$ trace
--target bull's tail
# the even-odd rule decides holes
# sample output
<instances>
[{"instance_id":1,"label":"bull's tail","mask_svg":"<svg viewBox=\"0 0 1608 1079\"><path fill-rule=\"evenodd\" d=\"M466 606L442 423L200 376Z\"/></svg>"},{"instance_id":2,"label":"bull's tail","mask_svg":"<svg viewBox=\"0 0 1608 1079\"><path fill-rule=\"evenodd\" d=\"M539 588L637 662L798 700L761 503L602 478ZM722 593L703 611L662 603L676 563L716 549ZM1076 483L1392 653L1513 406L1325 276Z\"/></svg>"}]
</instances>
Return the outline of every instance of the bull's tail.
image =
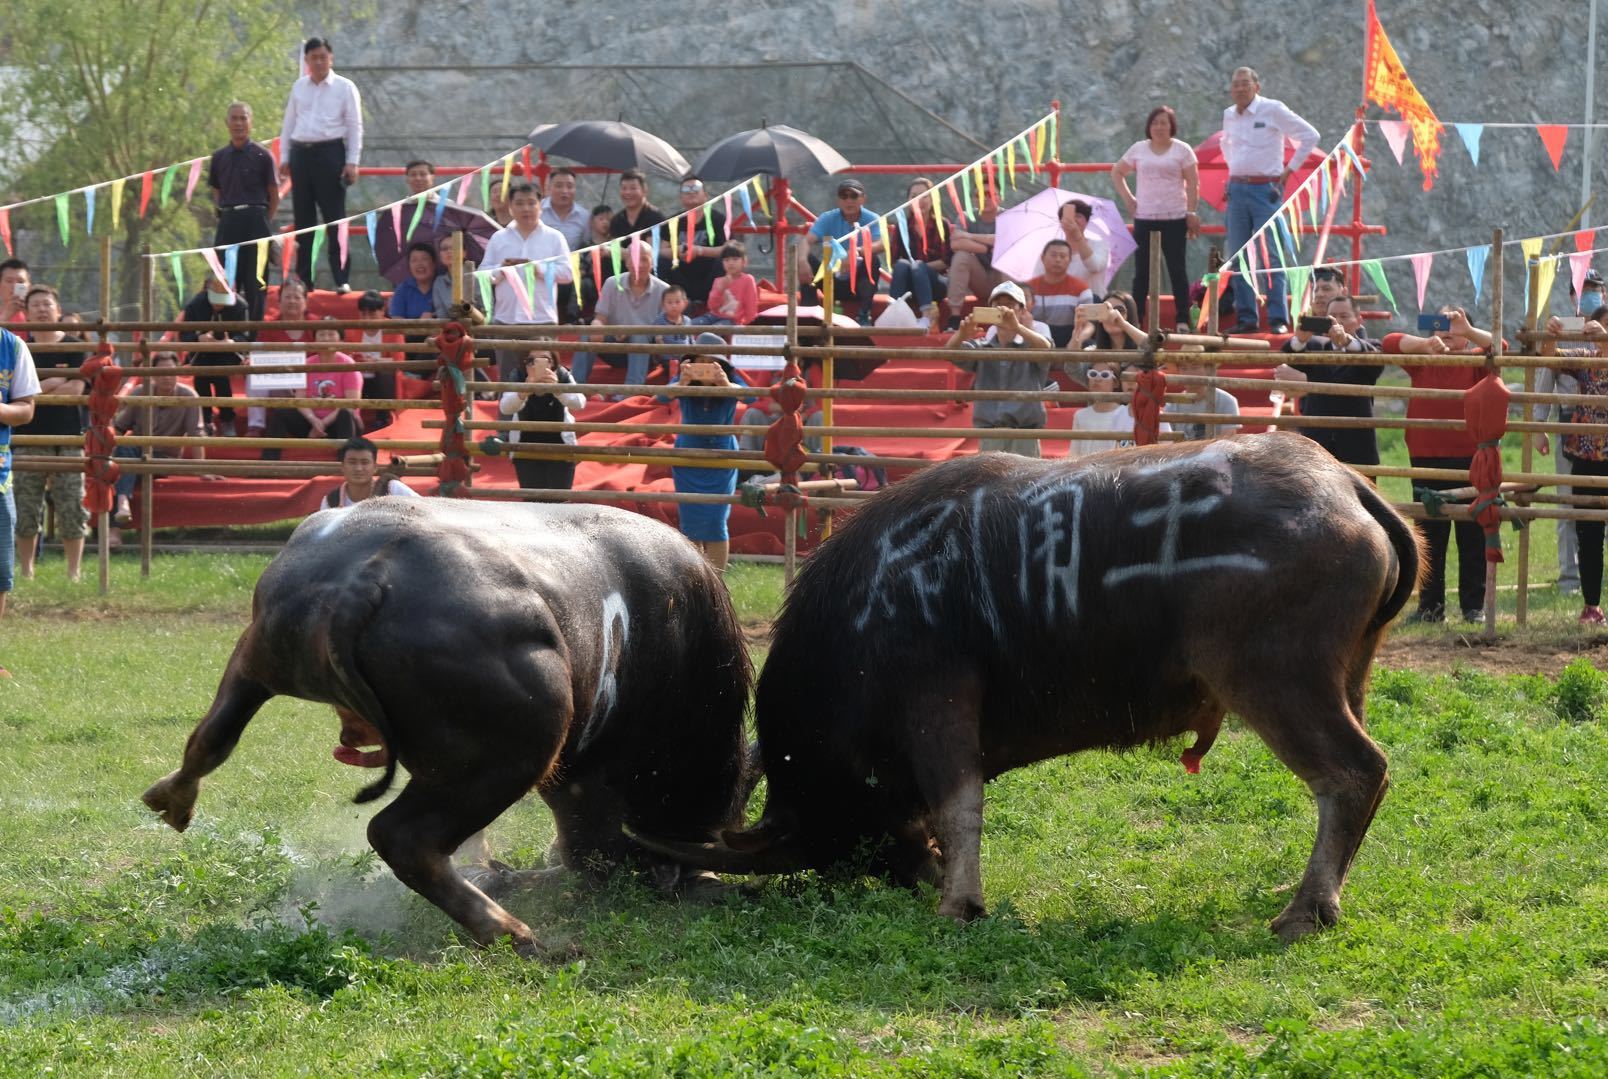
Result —
<instances>
[{"instance_id":1,"label":"bull's tail","mask_svg":"<svg viewBox=\"0 0 1608 1079\"><path fill-rule=\"evenodd\" d=\"M1420 574L1427 565L1423 552L1423 540L1419 532L1364 478L1353 473L1352 478L1357 495L1364 508L1384 529L1397 559L1395 585L1379 607L1370 623L1370 631L1378 630L1388 624L1406 605L1418 583Z\"/></svg>"},{"instance_id":2,"label":"bull's tail","mask_svg":"<svg viewBox=\"0 0 1608 1079\"><path fill-rule=\"evenodd\" d=\"M326 657L331 671L342 689L346 704L380 733L386 752L385 770L379 779L361 789L353 798L359 805L379 798L388 791L395 778L397 748L386 713L373 688L363 674L357 659L357 643L384 603L385 589L379 577L381 560L375 557L360 567L339 602L335 603L326 646Z\"/></svg>"}]
</instances>

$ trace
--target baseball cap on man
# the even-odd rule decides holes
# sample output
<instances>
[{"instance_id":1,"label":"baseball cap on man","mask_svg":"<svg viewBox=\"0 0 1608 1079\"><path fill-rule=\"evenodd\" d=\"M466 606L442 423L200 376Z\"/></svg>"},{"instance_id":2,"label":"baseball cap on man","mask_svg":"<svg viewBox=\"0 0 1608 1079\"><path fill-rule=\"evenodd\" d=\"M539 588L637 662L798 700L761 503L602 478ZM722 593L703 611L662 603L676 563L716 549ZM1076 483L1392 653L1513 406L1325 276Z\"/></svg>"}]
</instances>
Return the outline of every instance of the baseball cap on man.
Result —
<instances>
[{"instance_id":1,"label":"baseball cap on man","mask_svg":"<svg viewBox=\"0 0 1608 1079\"><path fill-rule=\"evenodd\" d=\"M860 181L851 177L847 177L840 180L836 189L840 194L846 191L852 191L861 195L865 194L865 187Z\"/></svg>"},{"instance_id":2,"label":"baseball cap on man","mask_svg":"<svg viewBox=\"0 0 1608 1079\"><path fill-rule=\"evenodd\" d=\"M989 296L990 301L1003 295L1013 300L1020 305L1026 306L1026 298L1020 287L1012 281L1004 281L994 287Z\"/></svg>"}]
</instances>

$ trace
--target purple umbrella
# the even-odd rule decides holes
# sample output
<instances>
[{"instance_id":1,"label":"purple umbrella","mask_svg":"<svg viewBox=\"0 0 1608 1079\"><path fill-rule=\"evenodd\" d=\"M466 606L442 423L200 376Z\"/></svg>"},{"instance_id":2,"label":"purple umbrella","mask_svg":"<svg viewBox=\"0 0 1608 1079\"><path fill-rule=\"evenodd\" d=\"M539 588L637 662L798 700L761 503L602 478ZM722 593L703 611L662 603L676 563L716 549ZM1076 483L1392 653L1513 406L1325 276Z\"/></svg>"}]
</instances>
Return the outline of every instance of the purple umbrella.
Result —
<instances>
[{"instance_id":1,"label":"purple umbrella","mask_svg":"<svg viewBox=\"0 0 1608 1079\"><path fill-rule=\"evenodd\" d=\"M434 202L427 203L410 240L405 236L416 205L412 200L404 204L401 215L402 236L398 236L391 215L385 211L379 214L374 238L376 259L380 273L395 284L400 284L410 276L407 259L408 250L413 243L428 242L437 247L440 262L445 265L450 255L450 238L454 231L464 231L464 260L478 263L490 238L500 227L495 220L483 212L449 200L442 212L438 228L436 224L436 206Z\"/></svg>"},{"instance_id":2,"label":"purple umbrella","mask_svg":"<svg viewBox=\"0 0 1608 1079\"><path fill-rule=\"evenodd\" d=\"M1055 188L1050 188L999 214L996 224L996 237L992 264L999 271L1018 280L1026 280L1042 272L1040 257L1046 242L1064 237L1058 218L1059 208L1070 200L1079 199L1091 205L1092 213L1086 232L1089 238L1105 242L1111 255L1102 280L1089 282L1096 293L1103 293L1119 268L1136 249L1123 217L1112 200Z\"/></svg>"}]
</instances>

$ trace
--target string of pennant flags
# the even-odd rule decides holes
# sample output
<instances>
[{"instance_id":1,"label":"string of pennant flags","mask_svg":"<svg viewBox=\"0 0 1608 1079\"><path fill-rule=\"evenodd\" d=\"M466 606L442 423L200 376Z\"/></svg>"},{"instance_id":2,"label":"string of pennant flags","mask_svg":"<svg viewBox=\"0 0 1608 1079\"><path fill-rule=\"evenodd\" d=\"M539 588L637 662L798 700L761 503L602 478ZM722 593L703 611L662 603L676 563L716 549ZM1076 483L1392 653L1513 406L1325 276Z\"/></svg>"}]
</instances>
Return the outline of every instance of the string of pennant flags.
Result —
<instances>
[{"instance_id":1,"label":"string of pennant flags","mask_svg":"<svg viewBox=\"0 0 1608 1079\"><path fill-rule=\"evenodd\" d=\"M9 256L15 254L10 214L14 210L45 203L54 203L55 217L63 247L69 246L73 232L72 198L82 196L84 207L84 233L93 236L101 192L106 192L113 229L120 227L125 192L130 183L138 182L137 215L144 218L154 197L161 208L166 208L174 196L174 186L178 177L185 176L183 195L185 203L192 201L204 164L211 159L210 154L51 194L24 199L0 205L0 238ZM259 143L277 159L279 139Z\"/></svg>"},{"instance_id":2,"label":"string of pennant flags","mask_svg":"<svg viewBox=\"0 0 1608 1079\"><path fill-rule=\"evenodd\" d=\"M1487 128L1535 130L1555 170L1561 170L1561 161L1571 130L1608 128L1607 124L1458 122L1441 122L1441 130L1452 129L1456 131L1475 165L1479 165L1482 135ZM1405 120L1374 119L1365 122L1379 129L1398 164L1405 165L1405 151L1412 124Z\"/></svg>"},{"instance_id":3,"label":"string of pennant flags","mask_svg":"<svg viewBox=\"0 0 1608 1079\"><path fill-rule=\"evenodd\" d=\"M909 214L924 218L922 203L928 203L940 237L947 237L941 201L945 195L961 217L976 216L968 210L973 207L980 213L989 199L999 199L1007 182L1014 191L1018 186L1017 172L1018 160L1027 165L1031 181L1037 179L1038 172L1053 155L1058 144L1058 115L1053 111L923 193L870 220L844 237L826 239L831 251L824 253L814 280L818 283L845 264L853 288L862 259L867 275L874 272L875 247L880 237L886 262L892 263L890 217L906 249L910 251Z\"/></svg>"},{"instance_id":4,"label":"string of pennant flags","mask_svg":"<svg viewBox=\"0 0 1608 1079\"><path fill-rule=\"evenodd\" d=\"M605 276L617 276L637 245L645 242L656 256L667 233L672 266L691 259L699 226L704 230L704 247L730 242L733 225L744 218L752 222L755 203L767 218L771 213L764 177L756 174L727 189L720 197L724 203L724 228L716 229L713 220L714 200L621 237L569 251L566 256L555 256L514 266L477 268L472 274L484 310L491 310L493 304L492 289L498 278L508 285L528 316L533 316L537 272L546 284L550 303L555 303L560 270L568 269L571 281L581 281L583 264L589 265L595 285L601 290ZM605 275L603 265L606 254L612 271ZM734 200L741 203L741 213L734 216Z\"/></svg>"}]
</instances>

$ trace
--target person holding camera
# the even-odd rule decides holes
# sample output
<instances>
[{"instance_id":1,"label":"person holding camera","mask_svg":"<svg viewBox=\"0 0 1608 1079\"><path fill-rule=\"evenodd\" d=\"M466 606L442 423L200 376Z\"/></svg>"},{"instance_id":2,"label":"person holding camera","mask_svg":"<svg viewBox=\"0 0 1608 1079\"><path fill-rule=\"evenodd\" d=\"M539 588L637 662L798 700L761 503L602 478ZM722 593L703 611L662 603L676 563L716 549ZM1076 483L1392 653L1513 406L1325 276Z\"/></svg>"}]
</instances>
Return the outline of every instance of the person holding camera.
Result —
<instances>
[{"instance_id":1,"label":"person holding camera","mask_svg":"<svg viewBox=\"0 0 1608 1079\"><path fill-rule=\"evenodd\" d=\"M574 376L555 361L553 353L539 346L528 352L523 365L523 380L530 388L502 393L499 402L499 414L502 419L532 422L574 422L574 412L585 407L586 397L583 393L561 390L562 385L575 385ZM512 461L520 488L532 489L568 490L573 487L576 464L574 460L524 458L515 456ZM576 432L524 432L504 431L503 436L508 445L577 445Z\"/></svg>"},{"instance_id":2,"label":"person holding camera","mask_svg":"<svg viewBox=\"0 0 1608 1079\"><path fill-rule=\"evenodd\" d=\"M946 349L972 350L1005 348L1050 349L1052 345L1046 330L1041 332L1026 311L1026 299L1021 287L1007 280L992 288L988 306L975 307L945 344ZM1049 379L1050 363L1030 361L985 361L956 359L956 366L975 375L973 388L983 390L1010 390L1041 393ZM981 400L973 404L973 425L978 428L1044 428L1047 414L1041 400ZM978 438L978 452L1006 452L1033 457L1041 456L1039 440Z\"/></svg>"},{"instance_id":3,"label":"person holding camera","mask_svg":"<svg viewBox=\"0 0 1608 1079\"><path fill-rule=\"evenodd\" d=\"M679 530L699 548L711 565L723 574L729 561L729 504L699 504L683 503L678 506ZM732 495L736 491L737 469L677 464L671 471L677 493ZM680 361L678 383L684 386L748 386L747 382L723 356L686 356ZM678 397L682 425L730 425L735 423L737 396L697 397ZM735 452L738 447L735 435L678 433L674 440L677 449L709 449ZM727 342L717 334L701 333L693 343L723 345Z\"/></svg>"},{"instance_id":4,"label":"person holding camera","mask_svg":"<svg viewBox=\"0 0 1608 1079\"><path fill-rule=\"evenodd\" d=\"M1339 354L1379 352L1379 344L1367 338L1358 307L1350 296L1342 293L1326 301L1325 314L1300 316L1293 334L1281 348L1291 359L1273 370L1274 380L1375 386L1383 369L1378 364L1347 364ZM1336 459L1349 464L1378 465L1380 460L1375 429L1301 427L1296 430L1329 450ZM1313 393L1299 397L1299 415L1372 419L1373 397ZM1309 354L1320 354L1304 361Z\"/></svg>"},{"instance_id":5,"label":"person holding camera","mask_svg":"<svg viewBox=\"0 0 1608 1079\"><path fill-rule=\"evenodd\" d=\"M183 307L182 320L186 323L231 322L249 321L253 317L243 294L234 292L226 282L213 278ZM199 397L227 398L233 395L231 378L226 375L206 375L197 371L192 381ZM245 362L239 353L222 351L195 351L188 354L188 366L199 369L240 365ZM208 434L234 435L235 410L231 407L210 408L202 407L202 417ZM213 343L249 339L249 333L236 334L225 330L186 329L178 334L179 341Z\"/></svg>"}]
</instances>

